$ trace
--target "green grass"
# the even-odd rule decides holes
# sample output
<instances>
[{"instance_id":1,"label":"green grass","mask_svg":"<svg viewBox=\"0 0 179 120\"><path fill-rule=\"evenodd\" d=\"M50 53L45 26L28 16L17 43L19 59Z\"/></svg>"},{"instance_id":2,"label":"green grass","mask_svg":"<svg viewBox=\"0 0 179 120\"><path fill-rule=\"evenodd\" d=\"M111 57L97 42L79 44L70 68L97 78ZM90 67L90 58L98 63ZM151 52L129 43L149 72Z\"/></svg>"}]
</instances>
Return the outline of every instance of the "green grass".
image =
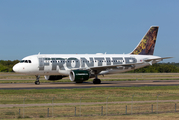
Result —
<instances>
[{"instance_id":1,"label":"green grass","mask_svg":"<svg viewBox=\"0 0 179 120\"><path fill-rule=\"evenodd\" d=\"M83 95L82 101L85 102L105 102L107 97L109 96L108 101L131 101L133 94L134 96L133 100L136 101L156 100L157 99L157 95L159 95L159 100L175 100L179 99L179 86L147 86L145 87L115 87L109 88L111 87L96 88L92 88L72 89L41 89L21 90L0 90L0 103L3 104L21 104L23 103L23 99L26 98L25 101L26 104L37 103L51 103L52 101L53 96L54 98L54 103L72 103L79 102L80 99Z\"/></svg>"},{"instance_id":2,"label":"green grass","mask_svg":"<svg viewBox=\"0 0 179 120\"><path fill-rule=\"evenodd\" d=\"M53 108L53 114L54 118L52 119L59 119L61 118L66 119L70 118L79 119L83 118L84 119L92 119L99 118L103 119L107 118L111 118L111 119L115 117L120 118L135 117L136 115L134 114L137 114L139 119L140 116L144 116L152 118L154 116L158 116L157 118L159 118L159 116L164 116L167 117L166 115L169 114L170 118L176 113L169 113L161 114L160 112L174 112L174 103L159 103L158 111L159 111L160 114L156 114L157 112L157 108L156 110L157 103L153 104L153 113L151 113L151 104L134 104L133 107L133 112L132 110L133 115L129 115L131 114L131 104L126 104L125 105L117 104L112 104L114 105L109 104L108 107L108 116L106 116L106 106L104 105L99 106L97 105L85 106L81 106L81 117L79 117L80 115L80 106L55 106ZM26 118L30 117L32 119L47 118L47 110L49 107L49 115L48 119L52 118L52 106L42 107L44 106L40 107L25 107L24 110L24 117ZM15 108L17 107L13 108L1 108L0 111L0 118L6 118L4 119L11 118L22 118L23 116L23 109L22 107L20 108L21 112L19 116L19 108ZM103 106L103 116L101 116L101 106ZM76 117L68 117L70 116L74 116L75 111L75 107L76 107ZM128 107L127 111L127 115L125 114L126 106L127 105ZM138 115L138 113L143 113L141 112L149 113L147 114L142 114Z\"/></svg>"},{"instance_id":3,"label":"green grass","mask_svg":"<svg viewBox=\"0 0 179 120\"><path fill-rule=\"evenodd\" d=\"M145 86L143 87L103 87L99 88L61 89L41 89L19 90L0 90L0 104L23 104L23 99L25 98L25 104L31 104L52 103L52 99L54 96L54 103L79 103L82 96L81 103L98 102L106 102L106 98L108 97L108 102L127 101L132 101L132 97L134 94L133 101L147 101L152 100L157 101L157 95L159 95L158 100L179 100L179 86ZM82 105L81 107L82 111L82 115L87 115L88 117L83 116L81 117L64 117L62 116L74 115L74 106L54 106L54 114L56 118L54 119L76 119L80 120L85 119L130 119L148 119L150 115L151 119L165 118L171 119L169 118L177 119L179 118L179 114L170 113L172 114L147 114L138 116L136 115L128 115L108 116L110 117L103 116L99 116L101 111L101 106L103 106L103 115L106 111L106 104L97 105ZM99 76L102 81L125 81L138 80L167 80L165 79L174 80L179 80L179 74L175 73L165 74L157 74L159 73L154 74L148 73L150 74L127 74L111 75L103 77ZM52 114L52 106L43 106L39 107L25 107L25 119L38 119L51 119L47 118L47 108L51 109L50 110L50 117ZM6 79L4 80L0 80L0 83L12 83L10 82L19 83L34 83L36 77L30 76L21 75L13 73L13 74L6 73L2 74L0 72L0 79ZM1 118L7 119L8 118L15 119L13 118L18 118L19 114L19 107L14 107L10 108L0 108ZM108 104L108 113L115 114L121 114L125 113L125 106L128 105L128 114L130 114L131 104L127 104L123 103L124 104ZM142 111L151 111L151 104L154 104L154 112L156 112L156 102L152 103L133 104L133 109L134 113L138 113ZM159 111L168 111L174 110L174 103L159 103ZM65 78L65 79L54 82L70 82L70 80ZM50 82L54 81L48 81L41 77L41 83ZM77 115L79 115L79 105L77 105ZM23 109L24 108L20 107L21 111L21 117L23 116L22 113ZM91 117L90 115L96 115ZM177 108L179 108L178 105L177 103ZM88 81L92 81L91 79Z\"/></svg>"},{"instance_id":4,"label":"green grass","mask_svg":"<svg viewBox=\"0 0 179 120\"><path fill-rule=\"evenodd\" d=\"M138 81L143 80L179 80L179 78L169 78L171 79L167 78L163 79L164 78L154 78L150 79L101 79L101 81L133 81L140 80ZM34 80L29 80L23 79L25 80L0 80L0 84L3 83L34 83L35 82L35 78ZM59 82L68 82L75 83L73 82L68 79L64 79L55 81L51 81L42 79L40 79L40 82L43 83L51 83L56 82L54 83ZM85 81L87 82L91 82L94 80L92 79L87 80L89 81Z\"/></svg>"},{"instance_id":5,"label":"green grass","mask_svg":"<svg viewBox=\"0 0 179 120\"><path fill-rule=\"evenodd\" d=\"M103 106L103 115L107 114L106 113L106 99L108 96L108 102L119 101L132 101L132 97L134 94L133 101L144 101L153 100L156 102L150 103L133 103L133 113L137 114L141 112L146 112L151 113L151 104L153 104L153 112L156 113L156 105L157 95L160 94L158 100L179 100L179 86L148 86L144 87L108 87L98 88L66 89L42 89L20 90L0 90L0 104L23 104L23 99L25 98L25 105L35 103L35 104L40 103L38 104L45 103L52 103L52 99L54 96L54 103L80 103L80 98L83 96L81 100L82 103L97 102L105 102L104 104L90 105L81 105L81 109L83 117L64 117L65 116L74 116L74 111L76 106L76 112L77 116L81 115L80 114L80 105L77 105L53 106L55 119L62 119L58 117L62 117L64 119L69 119L67 118L76 119L87 119L85 116L94 116L87 118L89 119L107 119L103 116L100 117L101 110L101 106ZM49 114L51 118L52 112L52 104L49 104L49 106L39 106L41 107L33 106L29 107L25 106L24 110L26 119L30 118L31 119L38 119L47 117L47 110L49 107ZM125 110L126 104L128 107L128 114L132 113L131 112L131 103L125 104L127 103L117 104L112 104L108 103L108 115L116 115L112 116L106 117L110 119L126 119L131 116L132 115L123 115L121 114L125 114ZM20 113L21 120L23 115L23 107L6 107L4 108L0 108L0 119L3 118L5 119L10 118L19 118L19 108L21 111L21 115ZM174 111L174 107L175 103L158 103L158 108L160 112ZM149 118L146 116L156 116L154 119L158 118L156 114L147 114L142 118ZM169 116L171 117L173 115L173 114ZM174 114L174 118L176 118ZM178 109L178 102L177 107ZM176 110L179 111L179 109Z\"/></svg>"},{"instance_id":6,"label":"green grass","mask_svg":"<svg viewBox=\"0 0 179 120\"><path fill-rule=\"evenodd\" d=\"M98 77L103 81L125 81L148 80L179 80L179 73L122 73L118 74L114 74L110 75L100 76ZM34 82L36 79L34 75L29 75L13 73L1 73L0 71L0 83L34 83ZM60 80L54 81L49 81L44 79L44 76L41 76L40 78L40 82L43 83L61 82L72 82L69 79L69 77L66 77ZM86 82L92 82L93 79L90 79Z\"/></svg>"}]
</instances>

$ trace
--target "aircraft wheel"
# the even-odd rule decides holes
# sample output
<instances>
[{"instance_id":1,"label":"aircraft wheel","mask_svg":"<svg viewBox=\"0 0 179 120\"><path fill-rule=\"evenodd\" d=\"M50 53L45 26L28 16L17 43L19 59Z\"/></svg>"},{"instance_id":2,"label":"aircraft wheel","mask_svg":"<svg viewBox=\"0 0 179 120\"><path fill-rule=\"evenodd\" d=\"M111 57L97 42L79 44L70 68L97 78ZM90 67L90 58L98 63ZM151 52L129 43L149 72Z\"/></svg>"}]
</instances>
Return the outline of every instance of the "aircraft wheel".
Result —
<instances>
[{"instance_id":1,"label":"aircraft wheel","mask_svg":"<svg viewBox=\"0 0 179 120\"><path fill-rule=\"evenodd\" d=\"M98 84L101 84L101 80L99 78L98 80Z\"/></svg>"},{"instance_id":2,"label":"aircraft wheel","mask_svg":"<svg viewBox=\"0 0 179 120\"><path fill-rule=\"evenodd\" d=\"M99 79L94 79L93 82L93 84L100 84L101 82L101 80Z\"/></svg>"},{"instance_id":3,"label":"aircraft wheel","mask_svg":"<svg viewBox=\"0 0 179 120\"><path fill-rule=\"evenodd\" d=\"M36 79L35 84L38 85L40 84L39 78L41 77L38 75L36 75Z\"/></svg>"},{"instance_id":4,"label":"aircraft wheel","mask_svg":"<svg viewBox=\"0 0 179 120\"><path fill-rule=\"evenodd\" d=\"M40 85L40 83L41 82L37 81L37 85Z\"/></svg>"},{"instance_id":5,"label":"aircraft wheel","mask_svg":"<svg viewBox=\"0 0 179 120\"><path fill-rule=\"evenodd\" d=\"M35 84L38 85L41 83L39 81L35 81Z\"/></svg>"}]
</instances>

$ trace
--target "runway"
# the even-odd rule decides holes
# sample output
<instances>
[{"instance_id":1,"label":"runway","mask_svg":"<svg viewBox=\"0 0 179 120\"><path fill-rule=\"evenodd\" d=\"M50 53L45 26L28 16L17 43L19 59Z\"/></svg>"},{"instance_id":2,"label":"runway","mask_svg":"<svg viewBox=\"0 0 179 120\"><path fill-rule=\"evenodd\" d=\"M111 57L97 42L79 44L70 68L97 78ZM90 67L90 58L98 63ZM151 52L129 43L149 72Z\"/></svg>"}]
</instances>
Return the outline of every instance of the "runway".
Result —
<instances>
[{"instance_id":1,"label":"runway","mask_svg":"<svg viewBox=\"0 0 179 120\"><path fill-rule=\"evenodd\" d=\"M138 81L102 81L102 83L100 84L94 84L91 82L78 83L65 82L61 82L43 83L39 84L41 85L36 85L33 83L15 83L3 84L5 83L0 84L0 90L11 89L44 89L66 89L83 88L87 88L104 87L129 87L136 86L134 87L147 86L166 86L175 85L179 85L179 80L140 80Z\"/></svg>"}]
</instances>

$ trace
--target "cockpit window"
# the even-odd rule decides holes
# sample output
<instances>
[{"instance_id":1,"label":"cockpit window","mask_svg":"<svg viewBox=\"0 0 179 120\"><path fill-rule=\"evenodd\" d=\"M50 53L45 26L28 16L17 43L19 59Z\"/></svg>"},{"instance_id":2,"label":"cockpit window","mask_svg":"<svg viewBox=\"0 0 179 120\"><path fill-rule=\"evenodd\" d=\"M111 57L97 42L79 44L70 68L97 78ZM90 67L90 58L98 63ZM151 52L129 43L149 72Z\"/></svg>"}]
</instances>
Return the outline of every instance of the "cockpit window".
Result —
<instances>
[{"instance_id":1,"label":"cockpit window","mask_svg":"<svg viewBox=\"0 0 179 120\"><path fill-rule=\"evenodd\" d=\"M23 60L21 61L19 62L21 63L31 63L31 60Z\"/></svg>"},{"instance_id":2,"label":"cockpit window","mask_svg":"<svg viewBox=\"0 0 179 120\"><path fill-rule=\"evenodd\" d=\"M23 60L21 61L20 62L20 63L24 63L24 60Z\"/></svg>"}]
</instances>

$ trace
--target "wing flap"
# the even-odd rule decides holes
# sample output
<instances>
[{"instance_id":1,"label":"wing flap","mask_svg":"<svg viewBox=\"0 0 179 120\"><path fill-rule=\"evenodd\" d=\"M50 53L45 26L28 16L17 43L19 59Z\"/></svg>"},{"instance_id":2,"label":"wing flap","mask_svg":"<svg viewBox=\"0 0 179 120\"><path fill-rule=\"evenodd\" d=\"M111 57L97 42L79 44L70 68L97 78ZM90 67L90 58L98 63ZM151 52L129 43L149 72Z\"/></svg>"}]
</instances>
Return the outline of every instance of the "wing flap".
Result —
<instances>
[{"instance_id":1,"label":"wing flap","mask_svg":"<svg viewBox=\"0 0 179 120\"><path fill-rule=\"evenodd\" d=\"M131 64L120 64L112 65L108 66L110 65L106 66L102 66L94 67L89 67L89 69L94 70L104 70L113 68L126 67L135 67L135 65L139 64L143 64L141 63L133 63Z\"/></svg>"}]
</instances>

